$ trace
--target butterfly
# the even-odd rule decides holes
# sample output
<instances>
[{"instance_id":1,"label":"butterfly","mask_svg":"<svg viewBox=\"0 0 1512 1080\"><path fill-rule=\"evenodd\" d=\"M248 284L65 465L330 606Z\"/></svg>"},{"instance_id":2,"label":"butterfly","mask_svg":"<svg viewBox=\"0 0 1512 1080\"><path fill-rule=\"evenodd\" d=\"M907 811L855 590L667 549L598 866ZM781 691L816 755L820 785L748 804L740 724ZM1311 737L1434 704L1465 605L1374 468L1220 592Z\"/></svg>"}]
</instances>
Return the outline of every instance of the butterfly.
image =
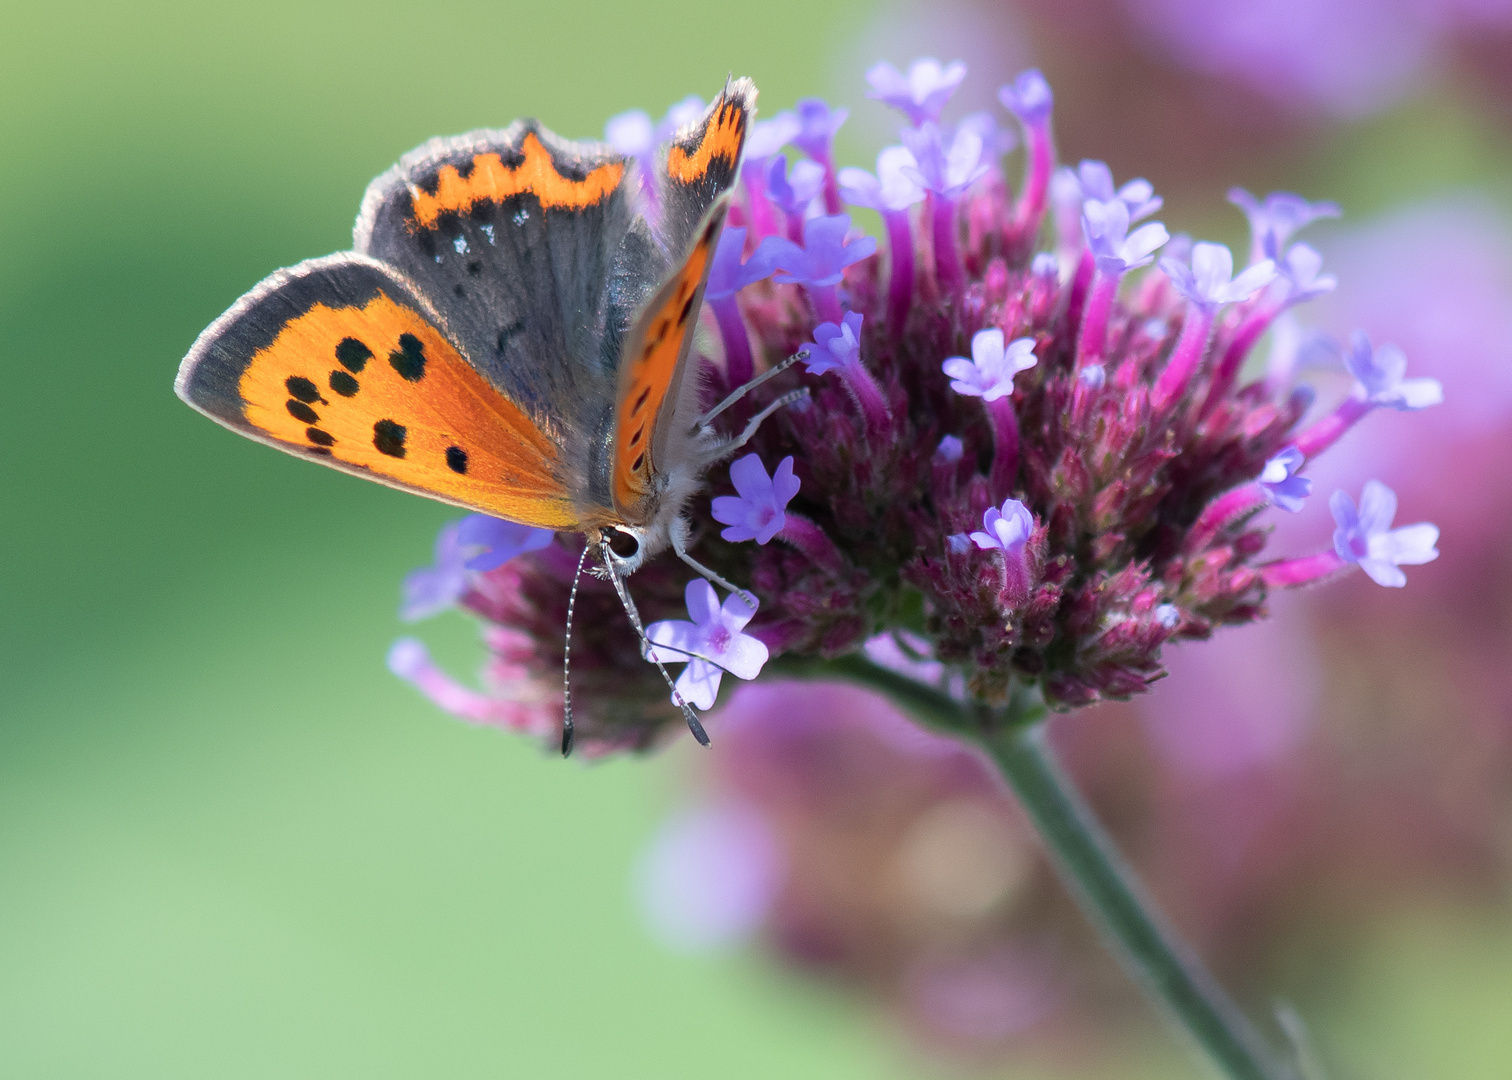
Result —
<instances>
[{"instance_id":1,"label":"butterfly","mask_svg":"<svg viewBox=\"0 0 1512 1080\"><path fill-rule=\"evenodd\" d=\"M638 633L645 637L623 579L669 546L692 567L731 592L739 591L687 554L689 526L682 514L706 467L745 441L717 436L698 413L698 378L688 370L694 329L754 110L756 91L749 79L730 80L700 120L677 133L645 184L634 163L604 144L564 140L532 120L425 143L368 186L354 230L353 249L280 270L257 285L201 334L180 366L175 391L187 404L234 431L284 451L386 484L510 521L588 536L583 555L596 548ZM572 746L569 697L562 750ZM684 704L696 736L703 731Z\"/></svg>"}]
</instances>

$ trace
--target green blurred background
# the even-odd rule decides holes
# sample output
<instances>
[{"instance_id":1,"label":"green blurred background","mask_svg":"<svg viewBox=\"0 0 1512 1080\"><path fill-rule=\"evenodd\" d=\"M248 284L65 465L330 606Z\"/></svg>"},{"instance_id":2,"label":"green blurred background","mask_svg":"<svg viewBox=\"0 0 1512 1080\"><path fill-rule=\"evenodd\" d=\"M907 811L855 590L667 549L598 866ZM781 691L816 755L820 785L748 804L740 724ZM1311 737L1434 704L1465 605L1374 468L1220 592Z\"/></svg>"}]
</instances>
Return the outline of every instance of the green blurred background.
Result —
<instances>
[{"instance_id":1,"label":"green blurred background","mask_svg":"<svg viewBox=\"0 0 1512 1080\"><path fill-rule=\"evenodd\" d=\"M271 269L346 246L365 183L424 138L534 114L565 135L596 136L609 114L715 91L729 71L755 77L769 111L814 93L863 102L856 48L877 12L864 3L518 5L519 4L7 4L0 27L0 326L6 376L0 407L0 1077L857 1077L911 1075L921 1068L878 1016L770 970L755 955L694 959L668 954L642 932L628 892L633 863L676 787L686 750L647 761L566 764L526 742L467 728L444 716L384 671L402 574L424 560L448 509L298 462L221 431L174 400L171 377L197 332ZM1502 923L1449 925L1430 917L1393 928L1316 1021L1362 1062L1389 1062L1390 1075L1506 1077L1512 1049L1483 1037L1512 1011L1512 935ZM1258 188L1290 180L1369 210L1449 184L1487 181L1506 161L1471 109L1445 95L1418 100L1266 175L1228 177ZM470 623L453 615L426 629L445 661L460 672L481 658ZM1192 1066L1151 1022L1148 1062L1115 1074L1185 1076ZM1221 207L1216 184L1203 206L1170 212L1172 226L1199 224ZM863 124L851 137L851 161L873 152Z\"/></svg>"}]
</instances>

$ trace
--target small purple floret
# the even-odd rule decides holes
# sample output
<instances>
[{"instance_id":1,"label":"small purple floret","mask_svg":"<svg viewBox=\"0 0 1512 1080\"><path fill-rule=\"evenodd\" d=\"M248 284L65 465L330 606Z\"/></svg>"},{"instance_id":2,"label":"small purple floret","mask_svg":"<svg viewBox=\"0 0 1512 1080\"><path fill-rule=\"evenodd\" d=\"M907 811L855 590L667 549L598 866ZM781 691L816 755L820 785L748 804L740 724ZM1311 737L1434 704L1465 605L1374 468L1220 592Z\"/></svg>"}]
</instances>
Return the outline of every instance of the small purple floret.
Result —
<instances>
[{"instance_id":1,"label":"small purple floret","mask_svg":"<svg viewBox=\"0 0 1512 1080\"><path fill-rule=\"evenodd\" d=\"M1012 395L1015 374L1035 366L1037 361L1034 351L1034 338L1021 338L1005 344L1002 329L988 328L977 332L972 339L972 359L957 356L948 358L942 364L943 372L951 378L951 389L965 396L981 397L989 402Z\"/></svg>"},{"instance_id":2,"label":"small purple floret","mask_svg":"<svg viewBox=\"0 0 1512 1080\"><path fill-rule=\"evenodd\" d=\"M785 527L785 507L798 492L800 483L793 470L794 460L792 456L784 457L770 478L758 455L750 454L734 462L730 468L730 476L739 496L720 496L712 500L712 516L727 527L720 534L728 542L741 542L754 539L760 545L765 545Z\"/></svg>"},{"instance_id":3,"label":"small purple floret","mask_svg":"<svg viewBox=\"0 0 1512 1080\"><path fill-rule=\"evenodd\" d=\"M533 528L480 514L475 514L441 528L435 543L433 565L415 570L405 577L402 588L404 598L400 614L405 621L415 621L433 616L454 605L467 590L471 573L492 570L520 554L541 549L551 542L554 535L550 530Z\"/></svg>"},{"instance_id":4,"label":"small purple floret","mask_svg":"<svg viewBox=\"0 0 1512 1080\"><path fill-rule=\"evenodd\" d=\"M914 60L905 76L889 63L879 62L866 72L866 78L872 89L866 95L903 112L914 126L938 120L940 113L966 75L966 65L959 60L943 66L934 57Z\"/></svg>"},{"instance_id":5,"label":"small purple floret","mask_svg":"<svg viewBox=\"0 0 1512 1080\"><path fill-rule=\"evenodd\" d=\"M1293 193L1273 192L1260 201L1242 187L1229 190L1228 201L1243 210L1249 220L1252 236L1251 263L1257 263L1264 259L1278 259L1293 234L1313 221L1323 218L1338 218L1341 212L1337 204L1330 202L1312 203Z\"/></svg>"},{"instance_id":6,"label":"small purple floret","mask_svg":"<svg viewBox=\"0 0 1512 1080\"><path fill-rule=\"evenodd\" d=\"M1025 126L1035 126L1047 122L1053 106L1053 96L1050 86L1038 69L1029 69L1018 75L1014 81L1000 88L998 98L1005 107L1016 115Z\"/></svg>"},{"instance_id":7,"label":"small purple floret","mask_svg":"<svg viewBox=\"0 0 1512 1080\"><path fill-rule=\"evenodd\" d=\"M1137 178L1116 189L1111 171L1103 161L1083 160L1074 175L1079 183L1082 200L1095 200L1106 203L1118 198L1127 208L1129 222L1137 221L1159 210L1163 205L1163 199L1155 194L1153 187L1148 180Z\"/></svg>"},{"instance_id":8,"label":"small purple floret","mask_svg":"<svg viewBox=\"0 0 1512 1080\"><path fill-rule=\"evenodd\" d=\"M1298 243L1291 246L1276 264L1280 278L1285 286L1284 303L1288 305L1309 301L1333 291L1337 285L1336 275L1321 273L1322 255L1306 243Z\"/></svg>"},{"instance_id":9,"label":"small purple floret","mask_svg":"<svg viewBox=\"0 0 1512 1080\"><path fill-rule=\"evenodd\" d=\"M983 160L983 140L975 130L959 127L947 147L938 126L931 122L902 133L904 143L914 159L914 166L902 165L903 171L924 189L947 198L955 198L988 172L989 164Z\"/></svg>"},{"instance_id":10,"label":"small purple floret","mask_svg":"<svg viewBox=\"0 0 1512 1080\"><path fill-rule=\"evenodd\" d=\"M1391 529L1391 523L1396 511L1397 499L1391 488L1372 479L1365 484L1358 509L1345 491L1336 491L1329 501L1337 526L1334 535L1334 550L1343 561L1357 564L1378 584L1388 587L1403 587L1407 576L1398 568L1403 565L1421 565L1435 560L1440 555L1435 547L1440 531L1433 524L1423 523Z\"/></svg>"},{"instance_id":11,"label":"small purple floret","mask_svg":"<svg viewBox=\"0 0 1512 1080\"><path fill-rule=\"evenodd\" d=\"M820 98L804 98L796 103L796 115L799 122L799 130L789 140L817 162L825 162L830 158L833 138L848 117L850 111L845 107L833 108Z\"/></svg>"},{"instance_id":12,"label":"small purple floret","mask_svg":"<svg viewBox=\"0 0 1512 1080\"><path fill-rule=\"evenodd\" d=\"M802 247L783 237L768 237L764 239L756 258L766 257L779 273L775 280L781 283L794 283L818 286L832 286L840 283L845 268L875 253L878 244L873 237L860 237L847 241L850 224L849 215L838 214L809 219L804 223Z\"/></svg>"},{"instance_id":13,"label":"small purple floret","mask_svg":"<svg viewBox=\"0 0 1512 1080\"><path fill-rule=\"evenodd\" d=\"M1293 445L1284 449L1266 462L1258 481L1261 487L1267 492L1271 502L1282 509L1294 513L1302 511L1304 499L1312 492L1312 479L1296 475L1306 461L1302 451Z\"/></svg>"},{"instance_id":14,"label":"small purple floret","mask_svg":"<svg viewBox=\"0 0 1512 1080\"><path fill-rule=\"evenodd\" d=\"M1232 252L1224 245L1200 242L1193 245L1190 266L1169 256L1160 259L1160 266L1180 294L1210 314L1222 305L1245 300L1274 281L1277 275L1275 263L1268 259L1251 266L1234 277Z\"/></svg>"},{"instance_id":15,"label":"small purple floret","mask_svg":"<svg viewBox=\"0 0 1512 1080\"><path fill-rule=\"evenodd\" d=\"M1438 380L1430 378L1405 379L1406 357L1400 349L1392 345L1373 348L1367 334L1357 330L1352 337L1351 347L1345 354L1345 362L1350 372L1358 381L1357 392L1362 392L1369 404L1393 408L1402 411L1415 411L1443 402L1443 390Z\"/></svg>"},{"instance_id":16,"label":"small purple floret","mask_svg":"<svg viewBox=\"0 0 1512 1080\"><path fill-rule=\"evenodd\" d=\"M713 301L732 296L745 287L772 275L773 269L758 250L750 260L742 261L747 229L728 225L722 232L710 270L705 296L706 300Z\"/></svg>"},{"instance_id":17,"label":"small purple floret","mask_svg":"<svg viewBox=\"0 0 1512 1080\"><path fill-rule=\"evenodd\" d=\"M904 146L889 146L880 152L877 159L877 171L875 175L859 168L849 167L840 170L838 176L842 197L850 204L880 211L904 210L925 199L925 190L917 179L918 165L911 152Z\"/></svg>"},{"instance_id":18,"label":"small purple floret","mask_svg":"<svg viewBox=\"0 0 1512 1080\"><path fill-rule=\"evenodd\" d=\"M753 596L732 594L720 605L716 592L708 582L700 578L689 582L685 591L685 601L691 621L661 620L646 627L647 638L653 645L647 658L665 663L687 663L686 667L676 680L676 690L686 702L704 710L713 708L724 671L744 680L754 679L768 660L770 651L762 641L742 632L756 612Z\"/></svg>"},{"instance_id":19,"label":"small purple floret","mask_svg":"<svg viewBox=\"0 0 1512 1080\"><path fill-rule=\"evenodd\" d=\"M1083 205L1082 224L1084 236L1100 270L1108 275L1119 275L1151 263L1155 252L1169 240L1169 234L1161 222L1148 222L1129 234L1132 218L1127 203L1116 197L1105 201L1088 198Z\"/></svg>"},{"instance_id":20,"label":"small purple floret","mask_svg":"<svg viewBox=\"0 0 1512 1080\"><path fill-rule=\"evenodd\" d=\"M1024 503L1011 498L1004 501L1001 507L989 507L983 515L983 530L972 532L968 538L983 550L999 550L1012 557L1019 558L1034 528L1033 516Z\"/></svg>"},{"instance_id":21,"label":"small purple floret","mask_svg":"<svg viewBox=\"0 0 1512 1080\"><path fill-rule=\"evenodd\" d=\"M814 161L804 160L796 161L789 170L786 155L777 155L769 163L767 177L767 196L787 215L802 219L815 198L821 193L825 179L825 169Z\"/></svg>"},{"instance_id":22,"label":"small purple floret","mask_svg":"<svg viewBox=\"0 0 1512 1080\"><path fill-rule=\"evenodd\" d=\"M856 311L846 314L839 324L829 322L820 324L813 332L814 340L801 346L808 354L803 361L809 375L819 375L860 361L860 335L864 316Z\"/></svg>"}]
</instances>

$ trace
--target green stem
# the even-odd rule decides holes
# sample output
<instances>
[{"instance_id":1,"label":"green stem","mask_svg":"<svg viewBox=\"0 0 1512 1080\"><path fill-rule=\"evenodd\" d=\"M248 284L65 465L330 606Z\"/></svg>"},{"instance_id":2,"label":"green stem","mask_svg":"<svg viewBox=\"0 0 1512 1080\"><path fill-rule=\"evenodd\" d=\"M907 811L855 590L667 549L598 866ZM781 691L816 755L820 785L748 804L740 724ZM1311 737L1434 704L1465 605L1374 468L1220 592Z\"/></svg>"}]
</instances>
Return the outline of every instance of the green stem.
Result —
<instances>
[{"instance_id":1,"label":"green stem","mask_svg":"<svg viewBox=\"0 0 1512 1080\"><path fill-rule=\"evenodd\" d=\"M1190 1034L1229 1080L1297 1080L1294 1070L1277 1060L1256 1030L1159 913L1068 776L1058 765L1046 738L1045 709L1034 694L1020 690L1003 710L976 709L856 655L833 661L778 664L785 673L800 677L826 677L858 682L880 692L923 723L948 730L981 744L996 762L1036 826L1058 870L1083 909L1120 956L1133 977L1160 1006Z\"/></svg>"}]
</instances>

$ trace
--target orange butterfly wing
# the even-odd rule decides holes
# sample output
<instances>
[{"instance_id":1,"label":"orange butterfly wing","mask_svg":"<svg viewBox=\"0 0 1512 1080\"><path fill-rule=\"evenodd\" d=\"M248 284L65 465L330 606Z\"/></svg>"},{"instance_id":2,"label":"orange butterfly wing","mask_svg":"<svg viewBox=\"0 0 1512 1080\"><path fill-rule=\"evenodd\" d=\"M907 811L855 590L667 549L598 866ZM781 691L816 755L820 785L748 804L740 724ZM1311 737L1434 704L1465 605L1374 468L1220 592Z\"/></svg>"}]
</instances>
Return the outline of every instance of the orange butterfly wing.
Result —
<instances>
[{"instance_id":1,"label":"orange butterfly wing","mask_svg":"<svg viewBox=\"0 0 1512 1080\"><path fill-rule=\"evenodd\" d=\"M702 299L727 207L723 201L714 210L684 262L643 309L625 342L620 394L617 399L614 432L613 492L616 506L623 510L633 507L652 491L651 475L668 464L654 458L664 443L659 428L669 422L679 391Z\"/></svg>"},{"instance_id":2,"label":"orange butterfly wing","mask_svg":"<svg viewBox=\"0 0 1512 1080\"><path fill-rule=\"evenodd\" d=\"M580 515L559 476L559 449L554 440L471 366L438 328L439 321L408 285L376 260L345 254L311 261L271 276L203 333L181 367L175 389L186 402L226 426L280 449L394 486L499 517L545 528L569 530L580 528Z\"/></svg>"}]
</instances>

